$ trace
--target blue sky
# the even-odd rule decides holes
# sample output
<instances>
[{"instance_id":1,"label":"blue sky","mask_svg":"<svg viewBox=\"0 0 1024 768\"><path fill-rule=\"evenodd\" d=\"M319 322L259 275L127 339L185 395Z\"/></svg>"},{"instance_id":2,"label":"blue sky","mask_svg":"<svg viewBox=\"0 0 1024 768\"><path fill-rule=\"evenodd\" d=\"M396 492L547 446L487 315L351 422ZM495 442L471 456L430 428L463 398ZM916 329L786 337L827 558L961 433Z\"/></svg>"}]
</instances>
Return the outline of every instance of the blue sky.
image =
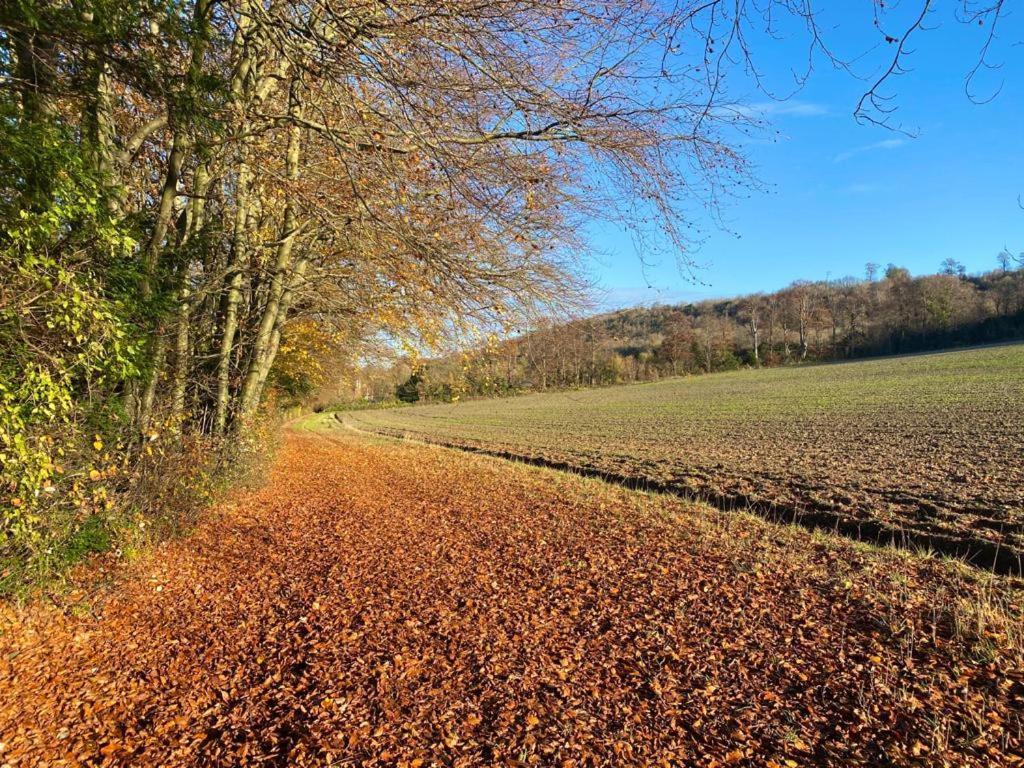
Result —
<instances>
[{"instance_id":1,"label":"blue sky","mask_svg":"<svg viewBox=\"0 0 1024 768\"><path fill-rule=\"evenodd\" d=\"M745 143L746 153L765 188L726 202L722 214L728 229L722 229L706 215L698 215L704 240L692 257L705 266L696 273L700 283L689 281L670 258L643 268L629 236L609 225L593 225L591 239L601 255L594 257L591 271L601 290L598 300L603 309L655 302L675 302L778 289L795 280L863 276L866 262L903 265L916 274L937 271L944 258L955 257L972 273L996 268L996 254L1005 246L1015 252L1024 251L1024 213L1018 201L1024 197L1024 8L1002 19L1001 32L988 57L1002 68L984 72L975 84L980 96L1002 89L991 103L977 104L965 95L965 76L976 61L985 30L957 24L952 16L931 15L929 28L914 36L908 61L913 70L892 81L887 90L896 96L897 119L913 136L855 122L852 114L865 83L820 61L806 86L785 102L774 102L735 79L732 95L764 108L771 127L765 136ZM878 41L865 4L827 20L834 47L849 55L865 51ZM789 71L800 62L800 47L796 40L775 42L755 52L763 71L783 90L792 80ZM861 61L860 72L870 74L888 50L876 50Z\"/></svg>"}]
</instances>

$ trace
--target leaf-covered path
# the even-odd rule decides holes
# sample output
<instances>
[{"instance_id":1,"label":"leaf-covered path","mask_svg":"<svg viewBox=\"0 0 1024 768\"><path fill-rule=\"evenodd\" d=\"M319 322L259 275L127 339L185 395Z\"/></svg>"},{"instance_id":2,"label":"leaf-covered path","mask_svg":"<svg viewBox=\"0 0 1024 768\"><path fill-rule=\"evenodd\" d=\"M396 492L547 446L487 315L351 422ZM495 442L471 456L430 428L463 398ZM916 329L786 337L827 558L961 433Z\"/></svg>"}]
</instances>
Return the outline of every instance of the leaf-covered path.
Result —
<instances>
[{"instance_id":1,"label":"leaf-covered path","mask_svg":"<svg viewBox=\"0 0 1024 768\"><path fill-rule=\"evenodd\" d=\"M0 637L0 765L242 766L729 765L1019 765L1024 684L1013 622L1002 625L992 602L1017 599L975 574L935 561L876 551L737 515L731 516L570 476L419 446L292 432L264 489L239 496L187 538L165 545L133 566L104 600L89 610L34 607L7 613ZM965 627L984 602L993 615L975 637Z\"/></svg>"}]
</instances>

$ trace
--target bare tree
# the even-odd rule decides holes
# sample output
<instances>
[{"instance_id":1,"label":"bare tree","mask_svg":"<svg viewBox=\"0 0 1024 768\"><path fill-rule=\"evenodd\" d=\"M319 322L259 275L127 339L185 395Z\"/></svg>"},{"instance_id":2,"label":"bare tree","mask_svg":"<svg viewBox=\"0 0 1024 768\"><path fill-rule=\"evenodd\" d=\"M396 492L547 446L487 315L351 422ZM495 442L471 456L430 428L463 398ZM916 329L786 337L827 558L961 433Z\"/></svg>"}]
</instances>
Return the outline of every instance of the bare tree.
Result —
<instances>
[{"instance_id":1,"label":"bare tree","mask_svg":"<svg viewBox=\"0 0 1024 768\"><path fill-rule=\"evenodd\" d=\"M760 344L761 316L764 310L764 297L759 294L745 298L739 305L739 316L747 330L751 343L753 363L757 367L761 367Z\"/></svg>"}]
</instances>

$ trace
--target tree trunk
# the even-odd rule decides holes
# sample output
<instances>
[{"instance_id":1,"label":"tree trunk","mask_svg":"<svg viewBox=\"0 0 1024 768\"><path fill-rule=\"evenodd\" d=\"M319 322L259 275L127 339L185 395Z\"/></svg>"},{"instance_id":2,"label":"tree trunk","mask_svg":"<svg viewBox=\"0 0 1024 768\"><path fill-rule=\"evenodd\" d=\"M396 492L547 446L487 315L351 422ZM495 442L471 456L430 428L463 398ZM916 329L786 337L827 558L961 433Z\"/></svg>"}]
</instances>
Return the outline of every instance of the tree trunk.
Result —
<instances>
[{"instance_id":1,"label":"tree trunk","mask_svg":"<svg viewBox=\"0 0 1024 768\"><path fill-rule=\"evenodd\" d=\"M271 337L269 349L259 372L256 395L258 400L265 385L277 354L284 325L296 292L303 281L305 272L309 261L304 256L297 263L290 282L281 299L281 304Z\"/></svg>"},{"instance_id":2,"label":"tree trunk","mask_svg":"<svg viewBox=\"0 0 1024 768\"><path fill-rule=\"evenodd\" d=\"M749 327L752 344L752 351L755 367L761 367L760 354L760 333L758 319L755 313L752 311L749 322Z\"/></svg>"},{"instance_id":3,"label":"tree trunk","mask_svg":"<svg viewBox=\"0 0 1024 768\"><path fill-rule=\"evenodd\" d=\"M55 81L57 69L57 51L54 41L33 28L32 18L19 18L23 12L14 11L23 28L11 33L15 59L15 80L20 90L23 123L39 131L41 141L53 125L56 113L55 96ZM52 203L53 177L45 162L39 163L33 158L28 167L26 197L29 209L42 211Z\"/></svg>"},{"instance_id":4,"label":"tree trunk","mask_svg":"<svg viewBox=\"0 0 1024 768\"><path fill-rule=\"evenodd\" d=\"M252 90L254 59L249 36L252 26L250 1L242 0L239 6L238 23L234 45L239 56L232 79L231 95L236 117L236 129L241 136L236 174L235 209L231 249L225 277L227 287L216 374L217 386L213 429L216 434L223 434L227 426L230 401L231 368L235 335L238 329L238 316L241 299L242 273L247 253L247 242L250 208L251 170L249 164L250 143L248 111Z\"/></svg>"},{"instance_id":5,"label":"tree trunk","mask_svg":"<svg viewBox=\"0 0 1024 768\"><path fill-rule=\"evenodd\" d=\"M171 420L176 428L180 428L184 419L190 353L190 293L187 285L183 285L179 295L179 300L175 349L175 362Z\"/></svg>"},{"instance_id":6,"label":"tree trunk","mask_svg":"<svg viewBox=\"0 0 1024 768\"><path fill-rule=\"evenodd\" d=\"M291 265L293 248L298 228L297 208L293 194L287 194L273 275L266 303L250 356L247 373L241 389L239 407L240 415L245 418L251 415L258 405L263 385L273 360L268 361L274 329L283 321L282 310L287 311L282 302ZM286 173L289 183L299 179L300 140L300 127L294 123L290 126L286 160ZM301 117L301 106L298 96L298 81L292 80L289 96L289 114L294 117Z\"/></svg>"},{"instance_id":7,"label":"tree trunk","mask_svg":"<svg viewBox=\"0 0 1024 768\"><path fill-rule=\"evenodd\" d=\"M234 221L233 241L227 276L227 293L217 367L217 392L215 406L214 428L215 434L223 434L226 430L230 400L231 365L234 348L234 338L238 328L238 313L241 300L242 272L246 254L249 208L249 190L251 182L251 171L248 164L248 147L243 144L241 157L238 165L237 200Z\"/></svg>"},{"instance_id":8,"label":"tree trunk","mask_svg":"<svg viewBox=\"0 0 1024 768\"><path fill-rule=\"evenodd\" d=\"M96 61L91 64L94 70L93 78L92 97L86 104L84 119L85 130L88 137L87 156L94 171L108 184L115 182L114 155L115 151L114 138L116 130L113 120L111 104L109 68L105 62ZM117 194L110 194L107 200L112 212L116 213L120 207Z\"/></svg>"},{"instance_id":9,"label":"tree trunk","mask_svg":"<svg viewBox=\"0 0 1024 768\"><path fill-rule=\"evenodd\" d=\"M147 299L151 297L155 289L157 270L174 216L179 183L185 158L193 144L182 125L176 125L176 116L169 113L169 123L172 129L172 145L167 162L167 168L159 201L156 221L142 259L142 274L141 295ZM193 11L196 28L193 39L189 67L184 88L186 96L192 93L198 85L207 43L209 0L198 0ZM152 352L152 366L138 414L138 424L140 431L147 430L151 419L159 377L162 371L166 350L166 338L162 324L158 329Z\"/></svg>"},{"instance_id":10,"label":"tree trunk","mask_svg":"<svg viewBox=\"0 0 1024 768\"><path fill-rule=\"evenodd\" d=\"M191 299L190 276L187 271L182 275L178 298L177 327L175 346L175 361L171 419L176 428L180 429L184 420L186 393L190 359L191 333L190 325ZM205 223L205 200L210 184L210 175L206 162L201 162L196 169L193 182L193 194L189 202L186 227L183 244L201 232Z\"/></svg>"},{"instance_id":11,"label":"tree trunk","mask_svg":"<svg viewBox=\"0 0 1024 768\"><path fill-rule=\"evenodd\" d=\"M156 334L152 349L152 366L141 401L138 416L138 431L143 434L150 429L155 402L155 396L164 364L166 355L167 340L163 327L156 328Z\"/></svg>"}]
</instances>

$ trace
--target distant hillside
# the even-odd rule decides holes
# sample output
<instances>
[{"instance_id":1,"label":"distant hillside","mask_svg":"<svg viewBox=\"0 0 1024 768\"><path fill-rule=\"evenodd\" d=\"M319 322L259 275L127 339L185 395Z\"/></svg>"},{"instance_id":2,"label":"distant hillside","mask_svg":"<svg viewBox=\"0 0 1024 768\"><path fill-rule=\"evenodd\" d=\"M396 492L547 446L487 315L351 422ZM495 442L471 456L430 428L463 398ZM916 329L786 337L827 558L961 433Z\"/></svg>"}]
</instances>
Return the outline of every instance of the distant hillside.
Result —
<instances>
[{"instance_id":1,"label":"distant hillside","mask_svg":"<svg viewBox=\"0 0 1024 768\"><path fill-rule=\"evenodd\" d=\"M903 268L890 265L882 275L869 263L866 278L797 283L774 293L670 306L638 307L565 322L545 322L514 338L493 341L471 351L423 361L414 368L407 359L390 366L363 370L348 399L377 402L392 399L438 401L470 396L501 395L524 391L604 385L723 370L914 352L1024 338L1024 254L1017 257L1001 253L999 269L980 275L967 275L959 264L947 260L941 273L915 277Z\"/></svg>"}]
</instances>

